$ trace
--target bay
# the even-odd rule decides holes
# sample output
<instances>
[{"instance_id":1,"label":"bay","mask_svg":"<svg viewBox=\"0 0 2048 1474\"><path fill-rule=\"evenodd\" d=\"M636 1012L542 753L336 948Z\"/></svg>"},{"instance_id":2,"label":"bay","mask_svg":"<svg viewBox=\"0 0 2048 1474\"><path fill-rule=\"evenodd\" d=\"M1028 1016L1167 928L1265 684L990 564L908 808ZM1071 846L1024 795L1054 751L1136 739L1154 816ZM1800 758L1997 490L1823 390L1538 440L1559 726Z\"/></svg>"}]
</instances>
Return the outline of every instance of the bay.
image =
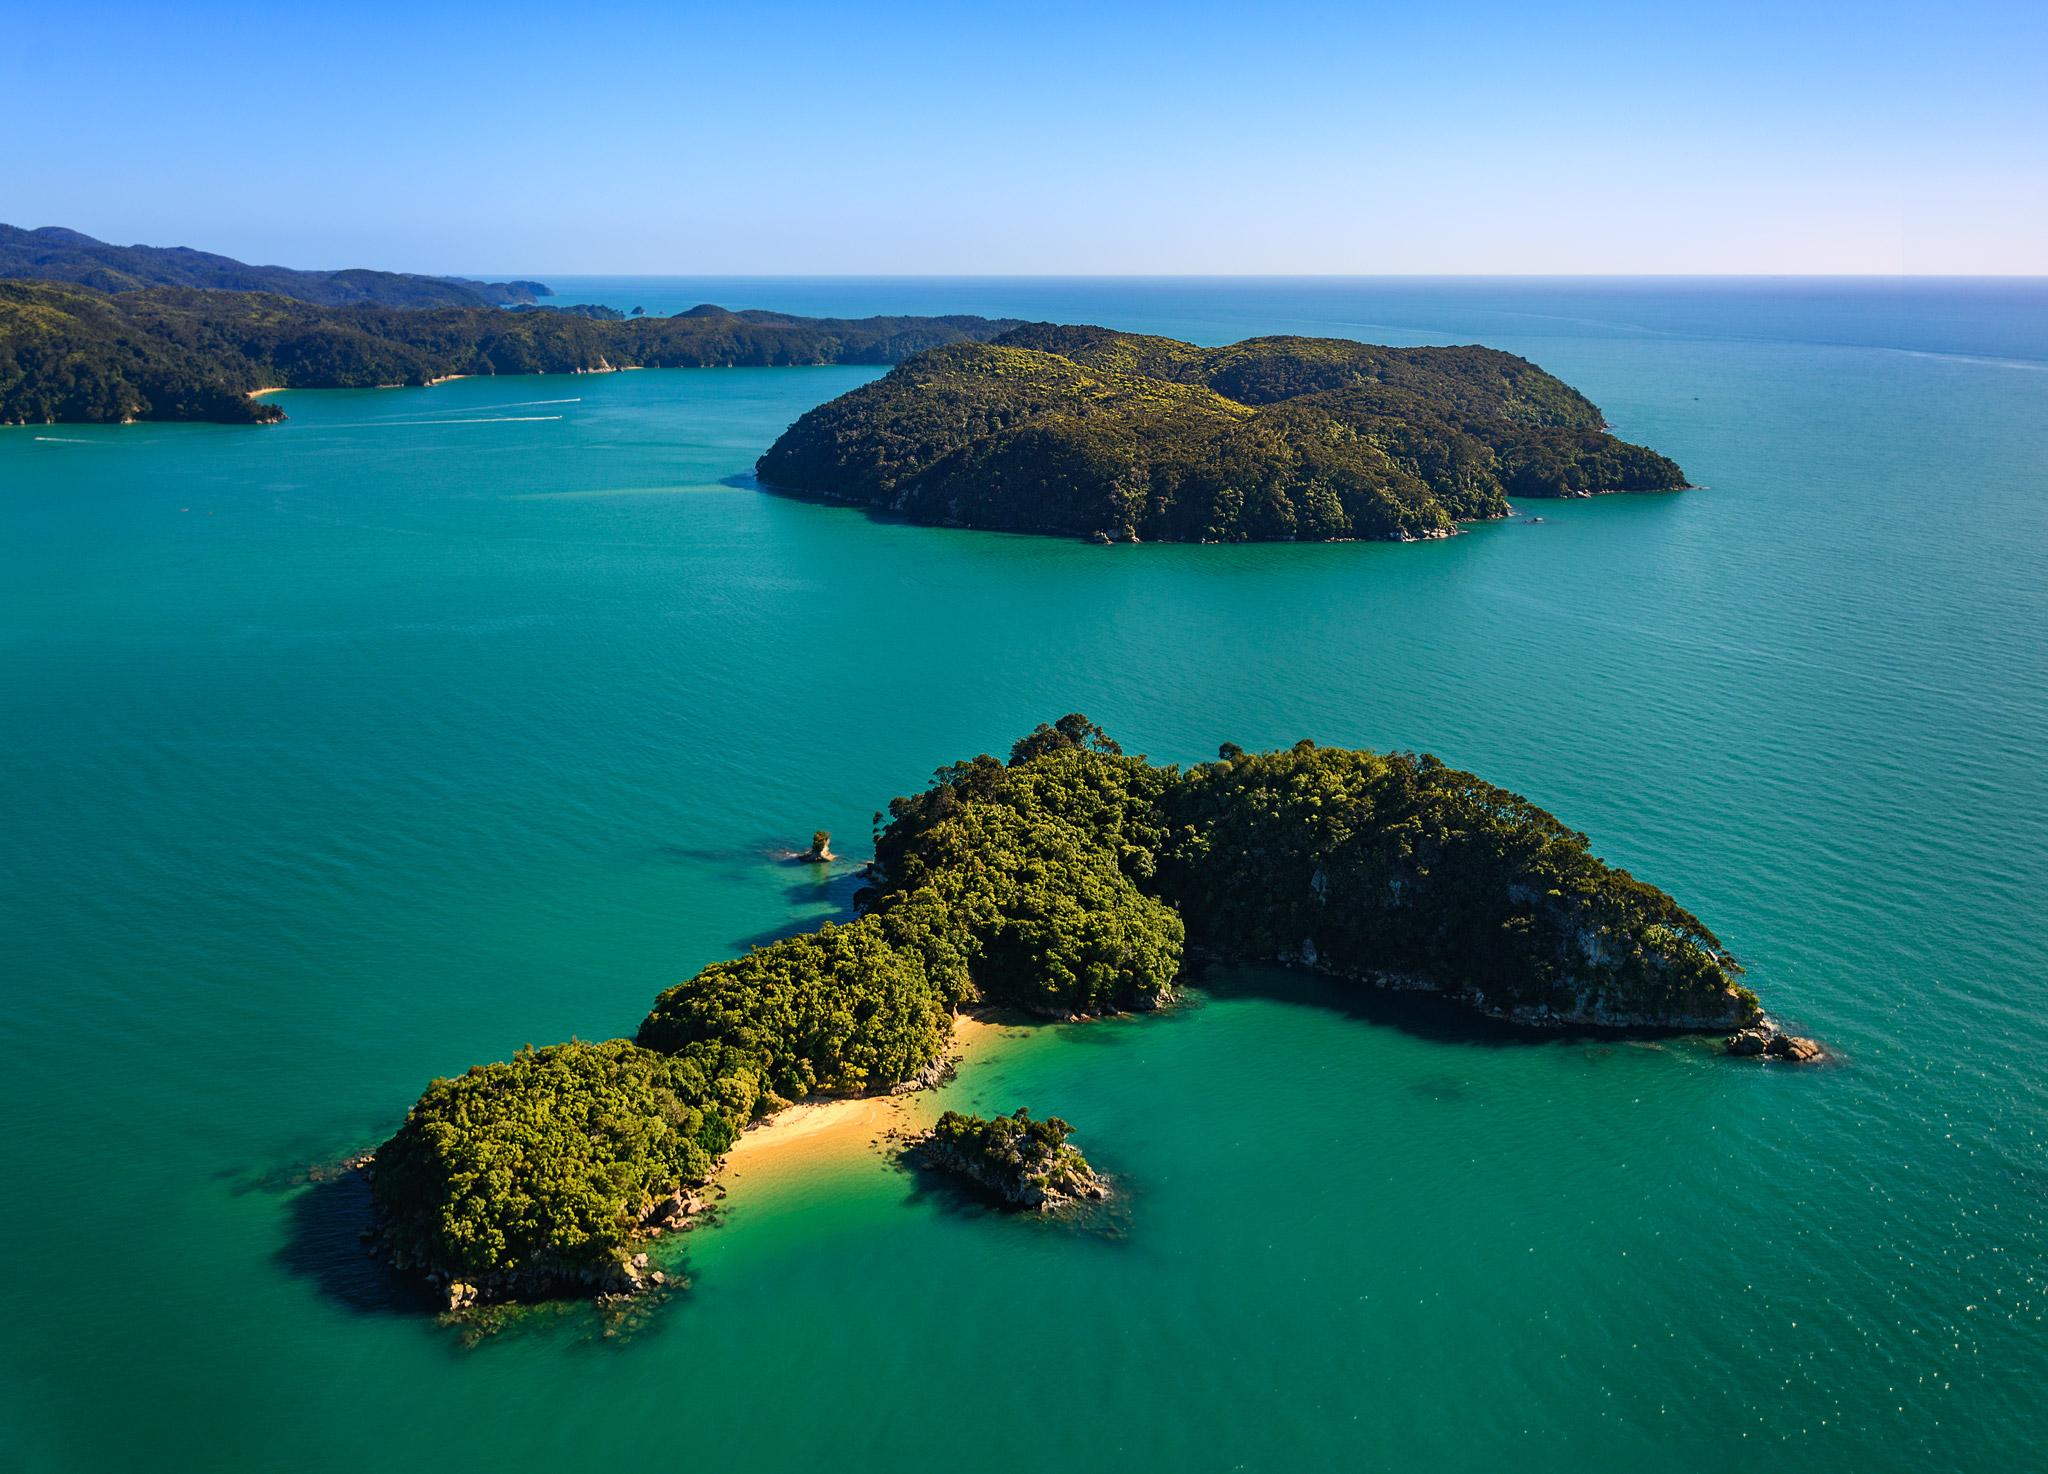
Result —
<instances>
[{"instance_id":1,"label":"bay","mask_svg":"<svg viewBox=\"0 0 2048 1474\"><path fill-rule=\"evenodd\" d=\"M1620 1466L1660 1459L1707 1470L1790 1453L1815 1469L2025 1466L2040 1443L2048 1234L2048 951L2038 919L2048 884L2048 288L2037 282L677 280L556 279L562 298L669 312L703 300L804 312L961 311L1085 321L1216 342L1271 331L1507 347L1570 380L1701 484L1685 494L1523 507L1539 516L1420 546L1115 547L912 527L762 493L747 471L790 419L875 372L841 367L463 380L424 390L287 393L282 426L30 427L0 431L0 917L6 924L0 1442L21 1469L586 1467L673 1458L747 1471L953 1459L988 1468ZM426 1080L533 1043L629 1033L655 992L713 958L847 908L856 877L795 875L771 854L827 826L857 855L874 810L932 770L1077 708L1161 761L1298 740L1429 750L1533 797L1699 913L1742 957L1768 1003L1839 1056L1807 1073L1725 1062L1700 1043L1504 1042L1261 975L1222 975L1176 1014L1033 1032L966 1071L952 1099L1059 1113L1130 1191L1114 1231L1065 1233L959 1211L867 1154L740 1196L727 1224L686 1242L691 1289L623 1339L574 1314L475 1347L388 1302L348 1228L294 1172L382 1138Z\"/></svg>"}]
</instances>

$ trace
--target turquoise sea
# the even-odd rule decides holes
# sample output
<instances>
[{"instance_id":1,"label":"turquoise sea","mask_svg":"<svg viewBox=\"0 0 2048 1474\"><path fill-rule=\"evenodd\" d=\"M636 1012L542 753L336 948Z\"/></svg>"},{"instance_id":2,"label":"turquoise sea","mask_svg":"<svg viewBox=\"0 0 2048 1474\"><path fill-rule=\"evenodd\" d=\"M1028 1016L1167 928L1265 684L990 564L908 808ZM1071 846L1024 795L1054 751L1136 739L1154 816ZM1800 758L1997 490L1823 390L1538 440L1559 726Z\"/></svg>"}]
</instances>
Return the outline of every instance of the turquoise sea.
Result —
<instances>
[{"instance_id":1,"label":"turquoise sea","mask_svg":"<svg viewBox=\"0 0 2048 1474\"><path fill-rule=\"evenodd\" d=\"M902 526L758 491L751 462L797 413L871 376L845 367L461 381L426 390L287 393L280 427L65 427L0 430L0 901L6 980L0 1063L0 1466L11 1470L1046 1469L1730 1470L1790 1459L1803 1471L2036 1468L2048 1417L2048 285L2040 282L556 280L563 297L668 311L703 300L807 312L968 311L1090 321L1216 342L1268 331L1494 345L1525 354L1589 392L1623 433L1674 455L1700 490L1558 505L1436 545L1113 547ZM1773 1009L1838 1053L1808 1072L1719 1059L1705 1044L1500 1039L1425 1010L1358 1007L1285 977L1225 974L1173 1014L1037 1031L967 1070L951 1099L1062 1114L1128 1193L1113 1225L1075 1232L960 1211L868 1155L740 1195L726 1224L683 1241L691 1287L630 1336L606 1338L586 1312L524 1326L477 1347L397 1303L358 1246L346 1192L292 1184L304 1166L381 1140L426 1080L537 1042L630 1032L657 990L738 947L845 909L855 878L808 879L769 857L824 825L856 856L874 810L931 771L1076 708L1159 760L1297 740L1424 749L1527 793L1697 911L1744 959Z\"/></svg>"}]
</instances>

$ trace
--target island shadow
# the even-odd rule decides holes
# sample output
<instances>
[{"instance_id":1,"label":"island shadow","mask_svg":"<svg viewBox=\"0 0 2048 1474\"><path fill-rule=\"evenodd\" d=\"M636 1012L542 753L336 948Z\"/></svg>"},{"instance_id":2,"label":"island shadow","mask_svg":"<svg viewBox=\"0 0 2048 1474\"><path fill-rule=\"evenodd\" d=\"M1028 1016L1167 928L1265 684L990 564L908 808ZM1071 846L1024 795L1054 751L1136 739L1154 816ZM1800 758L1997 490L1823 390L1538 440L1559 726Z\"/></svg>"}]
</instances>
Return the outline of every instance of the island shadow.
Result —
<instances>
[{"instance_id":1,"label":"island shadow","mask_svg":"<svg viewBox=\"0 0 2048 1474\"><path fill-rule=\"evenodd\" d=\"M813 931L826 922L849 923L859 916L858 896L872 884L865 873L865 862L855 862L851 869L847 860L829 863L784 860L792 877L784 887L784 899L792 908L828 905L829 911L793 916L777 925L732 939L730 945L739 952Z\"/></svg>"},{"instance_id":2,"label":"island shadow","mask_svg":"<svg viewBox=\"0 0 2048 1474\"><path fill-rule=\"evenodd\" d=\"M1080 534L961 526L920 520L867 502L782 486L763 481L751 473L737 473L719 479L719 484L737 489L751 490L784 500L860 514L873 523L887 526L916 528L944 532L971 532L994 537L1028 538L1041 541L1049 539L1080 543L1086 541Z\"/></svg>"},{"instance_id":3,"label":"island shadow","mask_svg":"<svg viewBox=\"0 0 2048 1474\"><path fill-rule=\"evenodd\" d=\"M318 1177L303 1187L287 1188L286 1239L274 1258L286 1273L309 1282L330 1302L360 1314L416 1316L438 1312L442 1307L424 1284L399 1274L372 1246L368 1237L375 1223L369 1178L362 1172L353 1170Z\"/></svg>"},{"instance_id":4,"label":"island shadow","mask_svg":"<svg viewBox=\"0 0 2048 1474\"><path fill-rule=\"evenodd\" d=\"M905 1204L932 1208L948 1218L1013 1224L1023 1231L1057 1232L1103 1243L1122 1244L1130 1237L1132 1192L1127 1177L1103 1173L1112 1186L1112 1196L1102 1201L1076 1203L1054 1212L1042 1213L1009 1206L990 1190L960 1175L936 1169L923 1162L913 1143L903 1144L891 1154L892 1165L909 1180Z\"/></svg>"},{"instance_id":5,"label":"island shadow","mask_svg":"<svg viewBox=\"0 0 2048 1474\"><path fill-rule=\"evenodd\" d=\"M1677 1030L1606 1028L1589 1025L1542 1027L1513 1023L1476 1012L1453 996L1422 990L1389 990L1278 965L1212 962L1190 969L1185 981L1214 1000L1262 999L1321 1009L1377 1027L1391 1028L1426 1042L1494 1049L1526 1048L1552 1042L1615 1045L1630 1043L1655 1044L1696 1037Z\"/></svg>"},{"instance_id":6,"label":"island shadow","mask_svg":"<svg viewBox=\"0 0 2048 1474\"><path fill-rule=\"evenodd\" d=\"M678 1263L670 1266L670 1287L611 1305L577 1297L489 1306L449 1317L428 1285L391 1267L366 1236L374 1223L370 1183L364 1172L317 1167L269 1173L245 1190L288 1192L286 1240L273 1259L288 1275L305 1280L328 1302L359 1315L440 1321L455 1347L468 1351L508 1335L565 1337L570 1344L612 1348L642 1339L663 1327L688 1292L689 1281Z\"/></svg>"}]
</instances>

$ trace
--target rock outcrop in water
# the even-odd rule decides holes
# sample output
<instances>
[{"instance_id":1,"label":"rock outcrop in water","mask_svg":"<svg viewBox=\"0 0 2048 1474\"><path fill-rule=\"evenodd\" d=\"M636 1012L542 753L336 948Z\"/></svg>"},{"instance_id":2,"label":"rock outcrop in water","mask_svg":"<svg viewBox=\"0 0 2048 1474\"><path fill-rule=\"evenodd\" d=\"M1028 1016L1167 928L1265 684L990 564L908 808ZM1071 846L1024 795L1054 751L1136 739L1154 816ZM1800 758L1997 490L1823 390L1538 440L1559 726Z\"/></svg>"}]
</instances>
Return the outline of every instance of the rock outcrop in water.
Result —
<instances>
[{"instance_id":1,"label":"rock outcrop in water","mask_svg":"<svg viewBox=\"0 0 2048 1474\"><path fill-rule=\"evenodd\" d=\"M1765 1031L1763 1050L1796 1059L1798 1040L1782 1044L1717 938L1667 894L1597 859L1585 839L1530 802L1427 757L1299 745L1259 755L1226 745L1217 761L1182 770L1126 754L1087 719L1074 714L1028 734L1004 761L986 755L941 769L927 790L891 803L859 919L763 945L662 993L633 1040L556 1045L433 1083L378 1155L374 1184L392 1257L465 1303L563 1293L628 1293L651 1282L641 1244L707 1181L742 1126L802 1098L878 1094L940 1077L954 1011L978 1002L1065 1018L1156 1006L1171 996L1190 959L1293 964L1360 987L1423 990L1517 1025L1695 1032ZM1089 1194L1091 1174L1065 1154L1065 1126L1021 1117L955 1120L935 1150L1025 1205Z\"/></svg>"},{"instance_id":2,"label":"rock outcrop in water","mask_svg":"<svg viewBox=\"0 0 2048 1474\"><path fill-rule=\"evenodd\" d=\"M1082 1200L1099 1200L1109 1196L1109 1185L1068 1141L1072 1128L1057 1116L1035 1121L1021 1107L1011 1115L986 1119L947 1110L924 1136L911 1146L910 1155L928 1167L968 1179L1008 1206L1040 1212L1054 1211Z\"/></svg>"},{"instance_id":3,"label":"rock outcrop in water","mask_svg":"<svg viewBox=\"0 0 2048 1474\"><path fill-rule=\"evenodd\" d=\"M1787 1033L1766 1017L1733 1033L1725 1041L1726 1052L1737 1057L1759 1057L1797 1063L1815 1063L1825 1058L1825 1052L1816 1040Z\"/></svg>"}]
</instances>

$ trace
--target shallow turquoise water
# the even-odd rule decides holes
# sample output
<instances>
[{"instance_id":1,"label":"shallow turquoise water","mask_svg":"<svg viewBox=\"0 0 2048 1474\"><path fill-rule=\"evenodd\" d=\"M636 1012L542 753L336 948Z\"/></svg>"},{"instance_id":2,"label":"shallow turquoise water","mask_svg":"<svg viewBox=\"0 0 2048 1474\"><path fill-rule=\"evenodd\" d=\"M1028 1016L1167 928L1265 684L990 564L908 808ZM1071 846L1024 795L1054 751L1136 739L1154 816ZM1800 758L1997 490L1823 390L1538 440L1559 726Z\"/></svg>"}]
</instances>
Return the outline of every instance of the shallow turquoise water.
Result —
<instances>
[{"instance_id":1,"label":"shallow turquoise water","mask_svg":"<svg viewBox=\"0 0 2048 1474\"><path fill-rule=\"evenodd\" d=\"M284 426L0 430L0 904L8 932L0 1436L9 1468L600 1468L661 1457L754 1471L968 1459L979 1467L1418 1468L1732 1467L1763 1454L1822 1469L2026 1466L2048 1433L2038 1391L2048 1367L2048 951L2039 926L2048 854L2048 292L2038 285L564 282L564 295L667 310L702 299L803 310L974 310L1091 320L1207 338L1317 329L1397 342L1482 340L1528 354L1593 394L1624 433L1674 454L1705 490L1568 506L1424 547L1117 548L906 527L761 494L743 474L780 427L867 370L657 372L284 397ZM1530 794L1693 907L1745 958L1768 1001L1843 1056L1807 1074L1722 1062L1700 1047L1472 1038L1425 1014L1353 1013L1276 978L1225 977L1183 1013L1040 1032L957 1082L959 1099L1061 1112L1131 1191L1118 1233L1058 1233L933 1202L876 1158L746 1197L726 1227L688 1241L693 1289L623 1345L576 1316L472 1350L388 1303L323 1193L283 1187L293 1168L379 1139L426 1079L537 1041L629 1031L659 987L742 944L844 907L851 877L818 886L766 858L821 824L848 838L933 767L1077 707L1159 759L1297 739L1426 748Z\"/></svg>"}]
</instances>

